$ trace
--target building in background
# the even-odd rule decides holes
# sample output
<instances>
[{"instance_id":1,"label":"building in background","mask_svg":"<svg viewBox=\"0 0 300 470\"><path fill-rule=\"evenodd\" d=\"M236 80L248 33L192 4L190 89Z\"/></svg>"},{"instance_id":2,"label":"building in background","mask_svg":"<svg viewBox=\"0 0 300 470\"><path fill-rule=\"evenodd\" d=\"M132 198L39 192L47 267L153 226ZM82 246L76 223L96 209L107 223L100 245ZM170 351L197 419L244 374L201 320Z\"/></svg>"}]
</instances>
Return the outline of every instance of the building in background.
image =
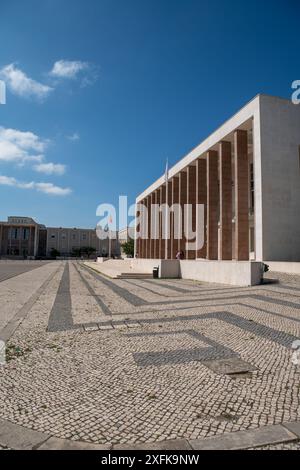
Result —
<instances>
[{"instance_id":1,"label":"building in background","mask_svg":"<svg viewBox=\"0 0 300 470\"><path fill-rule=\"evenodd\" d=\"M15 217L9 216L7 222L0 222L0 256L3 258L42 258L51 257L51 253L54 251L63 257L78 255L83 248L92 248L95 250L90 257L103 256L113 256L117 257L120 256L120 250L118 238L110 240L108 238L100 240L97 236L96 229L67 228L59 227L47 227L38 223L30 217Z\"/></svg>"},{"instance_id":2,"label":"building in background","mask_svg":"<svg viewBox=\"0 0 300 470\"><path fill-rule=\"evenodd\" d=\"M0 222L0 257L17 257L22 258L31 257L33 258L46 256L46 249L47 231L45 226L37 223L36 221L29 217L25 217L9 216L7 222Z\"/></svg>"},{"instance_id":3,"label":"building in background","mask_svg":"<svg viewBox=\"0 0 300 470\"><path fill-rule=\"evenodd\" d=\"M92 255L93 258L98 256L103 257L114 256L116 257L120 255L120 250L117 237L109 241L109 238L103 239L99 239L95 229L68 228L56 227L47 227L47 256L51 256L51 251L55 250L59 252L61 256L72 256L72 254L77 253L83 248L90 247L95 249L95 251Z\"/></svg>"}]
</instances>

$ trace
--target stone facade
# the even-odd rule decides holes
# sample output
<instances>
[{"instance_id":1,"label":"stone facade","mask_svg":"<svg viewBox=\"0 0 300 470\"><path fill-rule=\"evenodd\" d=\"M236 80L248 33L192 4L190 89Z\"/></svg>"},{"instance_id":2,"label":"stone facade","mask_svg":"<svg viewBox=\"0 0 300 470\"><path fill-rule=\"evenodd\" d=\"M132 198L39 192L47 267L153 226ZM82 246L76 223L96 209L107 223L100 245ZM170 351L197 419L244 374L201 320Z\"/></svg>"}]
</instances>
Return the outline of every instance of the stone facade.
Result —
<instances>
[{"instance_id":1,"label":"stone facade","mask_svg":"<svg viewBox=\"0 0 300 470\"><path fill-rule=\"evenodd\" d=\"M45 235L46 227L35 222L32 218L26 217L15 217L9 216L7 222L0 222L0 257L6 257L21 258L42 256L46 256L45 243Z\"/></svg>"},{"instance_id":2,"label":"stone facade","mask_svg":"<svg viewBox=\"0 0 300 470\"><path fill-rule=\"evenodd\" d=\"M62 256L71 256L75 253L79 254L79 250L85 247L91 247L96 250L92 255L93 257L100 256L120 256L120 245L117 237L110 241L108 239L100 240L97 236L95 229L66 228L58 227L46 227L35 222L32 218L26 217L8 217L8 222L0 222L0 256L7 258L25 258L29 257L36 258L41 258L50 257L52 250L56 250Z\"/></svg>"}]
</instances>

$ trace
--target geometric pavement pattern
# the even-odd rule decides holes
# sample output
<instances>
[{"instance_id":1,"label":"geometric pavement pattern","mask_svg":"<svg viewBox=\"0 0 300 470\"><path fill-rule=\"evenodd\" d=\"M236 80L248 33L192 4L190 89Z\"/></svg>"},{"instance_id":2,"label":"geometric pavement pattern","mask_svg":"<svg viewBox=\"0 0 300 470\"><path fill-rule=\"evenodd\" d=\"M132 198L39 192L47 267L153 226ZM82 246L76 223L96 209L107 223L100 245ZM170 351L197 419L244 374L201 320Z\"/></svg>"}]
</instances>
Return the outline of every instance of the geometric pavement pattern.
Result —
<instances>
[{"instance_id":1,"label":"geometric pavement pattern","mask_svg":"<svg viewBox=\"0 0 300 470\"><path fill-rule=\"evenodd\" d=\"M5 367L0 369L0 398L4 406L0 411L0 416L16 423L63 438L77 439L101 443L130 443L182 438L196 439L228 432L299 419L300 412L299 389L300 369L291 360L293 342L300 337L300 284L298 276L281 275L279 284L270 280L266 284L247 288L215 285L183 280L111 280L77 262L62 262L60 268L9 341L10 359ZM238 359L249 365L249 374L225 375L207 367L209 361Z\"/></svg>"}]
</instances>

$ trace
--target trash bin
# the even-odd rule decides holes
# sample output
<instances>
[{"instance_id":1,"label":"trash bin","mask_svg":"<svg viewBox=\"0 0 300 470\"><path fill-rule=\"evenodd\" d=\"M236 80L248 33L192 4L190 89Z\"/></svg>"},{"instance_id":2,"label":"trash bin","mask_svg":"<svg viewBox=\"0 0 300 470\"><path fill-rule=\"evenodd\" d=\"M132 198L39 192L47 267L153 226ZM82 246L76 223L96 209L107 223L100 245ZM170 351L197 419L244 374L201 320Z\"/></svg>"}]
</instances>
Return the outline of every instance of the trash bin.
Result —
<instances>
[{"instance_id":1,"label":"trash bin","mask_svg":"<svg viewBox=\"0 0 300 470\"><path fill-rule=\"evenodd\" d=\"M159 276L159 269L158 267L154 267L153 270L153 278L156 278L156 280Z\"/></svg>"}]
</instances>

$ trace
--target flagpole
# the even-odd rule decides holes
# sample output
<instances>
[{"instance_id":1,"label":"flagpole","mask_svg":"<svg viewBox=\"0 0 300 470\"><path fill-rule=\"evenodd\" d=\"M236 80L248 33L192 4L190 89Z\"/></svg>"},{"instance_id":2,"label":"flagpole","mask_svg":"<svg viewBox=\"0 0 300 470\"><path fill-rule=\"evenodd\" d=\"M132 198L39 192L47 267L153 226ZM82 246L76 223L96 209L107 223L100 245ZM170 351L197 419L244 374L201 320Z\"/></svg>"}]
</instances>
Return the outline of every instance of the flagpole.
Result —
<instances>
[{"instance_id":1,"label":"flagpole","mask_svg":"<svg viewBox=\"0 0 300 470\"><path fill-rule=\"evenodd\" d=\"M168 160L167 158L166 165L165 175L166 187L166 205L165 212L166 210L165 219L165 233L166 237L165 242L165 259L169 258L168 257L168 238L169 232L168 228L169 224L169 220L168 213L169 215L168 204L168 181L169 177L168 172L169 171L168 164Z\"/></svg>"}]
</instances>

